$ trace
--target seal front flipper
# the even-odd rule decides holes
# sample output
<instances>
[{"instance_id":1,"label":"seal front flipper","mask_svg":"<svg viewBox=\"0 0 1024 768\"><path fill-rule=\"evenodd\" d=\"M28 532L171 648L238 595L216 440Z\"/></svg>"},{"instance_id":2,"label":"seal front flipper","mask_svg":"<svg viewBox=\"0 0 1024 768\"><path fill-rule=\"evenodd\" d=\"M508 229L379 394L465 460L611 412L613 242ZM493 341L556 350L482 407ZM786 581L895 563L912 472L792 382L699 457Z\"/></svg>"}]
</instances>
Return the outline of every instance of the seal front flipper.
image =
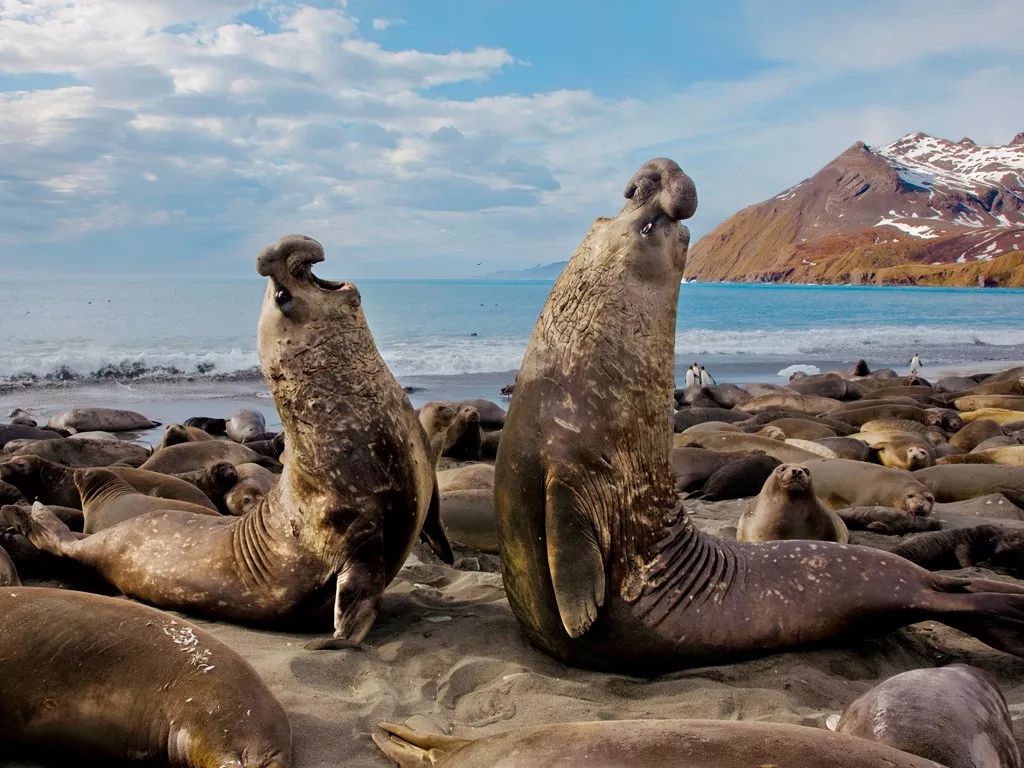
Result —
<instances>
[{"instance_id":1,"label":"seal front flipper","mask_svg":"<svg viewBox=\"0 0 1024 768\"><path fill-rule=\"evenodd\" d=\"M573 489L559 481L549 479L546 494L546 523L547 557L555 597L562 623L571 638L579 638L591 627L605 601L606 585L605 564L597 530Z\"/></svg>"},{"instance_id":2,"label":"seal front flipper","mask_svg":"<svg viewBox=\"0 0 1024 768\"><path fill-rule=\"evenodd\" d=\"M334 616L335 631L333 638L325 641L312 641L305 647L310 650L321 650L357 647L371 628L377 616L381 596L386 586L383 561L380 556L382 544L367 545L351 556L337 577ZM359 558L360 553L367 556L363 559Z\"/></svg>"},{"instance_id":3,"label":"seal front flipper","mask_svg":"<svg viewBox=\"0 0 1024 768\"><path fill-rule=\"evenodd\" d=\"M426 542L438 557L448 565L453 565L455 560L452 547L442 522L440 512L440 494L437 482L435 482L430 503L420 534L421 539Z\"/></svg>"}]
</instances>

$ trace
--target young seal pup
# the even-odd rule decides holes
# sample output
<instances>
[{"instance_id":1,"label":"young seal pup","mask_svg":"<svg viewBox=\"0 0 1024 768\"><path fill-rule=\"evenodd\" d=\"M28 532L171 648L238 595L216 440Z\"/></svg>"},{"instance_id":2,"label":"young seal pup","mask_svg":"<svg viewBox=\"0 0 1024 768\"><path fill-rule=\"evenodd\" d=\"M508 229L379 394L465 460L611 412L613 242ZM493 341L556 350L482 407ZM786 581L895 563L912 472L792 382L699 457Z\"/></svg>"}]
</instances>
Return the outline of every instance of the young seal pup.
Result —
<instances>
[{"instance_id":1,"label":"young seal pup","mask_svg":"<svg viewBox=\"0 0 1024 768\"><path fill-rule=\"evenodd\" d=\"M810 474L806 467L793 464L782 464L775 469L764 483L764 487L752 504L742 513L737 530L737 541L758 542L795 539L829 541L845 544L850 540L846 526L836 513L822 504L814 494Z\"/></svg>"}]
</instances>

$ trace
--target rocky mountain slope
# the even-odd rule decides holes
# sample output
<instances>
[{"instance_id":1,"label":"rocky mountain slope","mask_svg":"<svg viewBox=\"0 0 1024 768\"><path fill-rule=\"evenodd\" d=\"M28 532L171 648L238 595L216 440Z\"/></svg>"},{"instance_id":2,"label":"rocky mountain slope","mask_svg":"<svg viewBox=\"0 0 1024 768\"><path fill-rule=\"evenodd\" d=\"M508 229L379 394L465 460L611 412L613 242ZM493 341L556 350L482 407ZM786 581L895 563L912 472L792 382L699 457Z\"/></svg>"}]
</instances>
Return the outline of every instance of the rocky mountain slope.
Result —
<instances>
[{"instance_id":1,"label":"rocky mountain slope","mask_svg":"<svg viewBox=\"0 0 1024 768\"><path fill-rule=\"evenodd\" d=\"M1024 286L1024 132L1003 147L982 146L965 137L956 143L916 132L881 148L856 143L814 175L770 199L740 211L702 238L690 251L686 278L704 281L860 283Z\"/></svg>"}]
</instances>

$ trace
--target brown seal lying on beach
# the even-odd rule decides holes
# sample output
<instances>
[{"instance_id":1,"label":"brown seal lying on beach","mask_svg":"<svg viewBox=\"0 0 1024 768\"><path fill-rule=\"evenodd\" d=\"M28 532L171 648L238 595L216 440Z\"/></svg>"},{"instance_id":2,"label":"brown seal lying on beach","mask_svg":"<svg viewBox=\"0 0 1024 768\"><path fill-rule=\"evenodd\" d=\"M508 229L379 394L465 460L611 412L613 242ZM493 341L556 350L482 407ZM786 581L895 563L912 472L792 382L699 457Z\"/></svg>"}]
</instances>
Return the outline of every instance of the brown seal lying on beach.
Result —
<instances>
[{"instance_id":1,"label":"brown seal lying on beach","mask_svg":"<svg viewBox=\"0 0 1024 768\"><path fill-rule=\"evenodd\" d=\"M931 517L915 516L884 506L839 508L836 513L850 530L862 529L885 535L898 535L940 530L943 522Z\"/></svg>"},{"instance_id":2,"label":"brown seal lying on beach","mask_svg":"<svg viewBox=\"0 0 1024 768\"><path fill-rule=\"evenodd\" d=\"M838 722L837 732L877 742L939 762L948 768L1021 768L1021 758L1013 733L1010 712L995 679L983 670L964 664L954 664L943 668L912 670L892 677L870 690L847 707Z\"/></svg>"},{"instance_id":3,"label":"brown seal lying on beach","mask_svg":"<svg viewBox=\"0 0 1024 768\"><path fill-rule=\"evenodd\" d=\"M160 441L155 448L155 452L166 448L183 443L208 441L215 439L212 435L196 427L191 427L179 424L173 424L166 427L163 435Z\"/></svg>"},{"instance_id":4,"label":"brown seal lying on beach","mask_svg":"<svg viewBox=\"0 0 1024 768\"><path fill-rule=\"evenodd\" d=\"M282 478L257 509L242 517L216 518L181 512L152 512L80 540L44 510L21 522L25 535L40 549L93 568L125 594L162 607L245 623L274 623L334 603L335 641L361 641L374 622L383 590L399 570L421 531L449 563L453 558L437 512L436 477L425 434L408 399L378 353L364 315L358 290L351 283L320 280L310 266L324 259L322 245L309 238L290 235L259 253L258 271L269 279L259 324L258 345L261 364L284 424L288 448ZM201 442L166 449L203 447L217 442ZM427 531L428 511L433 511L434 525Z\"/></svg>"},{"instance_id":5,"label":"brown seal lying on beach","mask_svg":"<svg viewBox=\"0 0 1024 768\"><path fill-rule=\"evenodd\" d=\"M935 499L931 491L910 473L905 471L847 459L833 459L807 462L818 496L835 509L856 506L885 506L915 515L928 515L934 506Z\"/></svg>"},{"instance_id":6,"label":"brown seal lying on beach","mask_svg":"<svg viewBox=\"0 0 1024 768\"><path fill-rule=\"evenodd\" d=\"M553 287L524 356L496 464L495 499L505 587L511 608L530 639L549 654L569 663L641 674L780 650L838 637L885 631L930 618L955 626L1005 651L1024 655L1024 588L996 581L943 577L876 549L818 542L737 543L701 534L677 502L671 469L672 424L667 407L674 393L674 344L679 291L689 234L675 222L693 213L696 202L693 184L672 160L658 159L643 166L626 189L627 203L615 219L598 219Z\"/></svg>"},{"instance_id":7,"label":"brown seal lying on beach","mask_svg":"<svg viewBox=\"0 0 1024 768\"><path fill-rule=\"evenodd\" d=\"M1007 570L1019 577L1024 565L1024 530L1005 528L1000 525L983 524L969 527L944 530L917 535L901 543L891 552L930 570L950 570L986 564Z\"/></svg>"},{"instance_id":8,"label":"brown seal lying on beach","mask_svg":"<svg viewBox=\"0 0 1024 768\"><path fill-rule=\"evenodd\" d=\"M226 422L226 430L229 437L236 442L244 443L250 440L259 439L266 433L266 420L262 413L251 409L240 409L231 416Z\"/></svg>"},{"instance_id":9,"label":"brown seal lying on beach","mask_svg":"<svg viewBox=\"0 0 1024 768\"><path fill-rule=\"evenodd\" d=\"M157 451L139 468L169 474L178 474L204 469L221 462L227 462L236 466L240 464L253 463L279 470L281 465L275 460L257 453L241 444L229 440L211 440L191 441L168 446Z\"/></svg>"},{"instance_id":10,"label":"brown seal lying on beach","mask_svg":"<svg viewBox=\"0 0 1024 768\"><path fill-rule=\"evenodd\" d=\"M136 443L118 440L76 439L59 438L34 441L13 451L10 456L36 456L74 468L85 468L111 465L116 463L134 467L143 464L151 454L151 448Z\"/></svg>"},{"instance_id":11,"label":"brown seal lying on beach","mask_svg":"<svg viewBox=\"0 0 1024 768\"><path fill-rule=\"evenodd\" d=\"M133 486L108 469L79 470L75 476L75 483L80 495L84 517L83 531L88 535L112 527L129 519L154 511L178 510L198 515L220 516L219 512L208 507L176 500L149 496L137 492Z\"/></svg>"},{"instance_id":12,"label":"brown seal lying on beach","mask_svg":"<svg viewBox=\"0 0 1024 768\"><path fill-rule=\"evenodd\" d=\"M734 460L712 473L708 478L701 493L694 496L705 501L713 501L740 498L757 495L773 472L781 463L777 458L763 454L752 454L752 455Z\"/></svg>"},{"instance_id":13,"label":"brown seal lying on beach","mask_svg":"<svg viewBox=\"0 0 1024 768\"><path fill-rule=\"evenodd\" d=\"M244 515L254 510L261 503L263 498L274 488L279 480L279 476L264 468L254 464L249 463L238 465L235 469L238 479L236 483L224 496L225 507L232 515Z\"/></svg>"},{"instance_id":14,"label":"brown seal lying on beach","mask_svg":"<svg viewBox=\"0 0 1024 768\"><path fill-rule=\"evenodd\" d=\"M0 478L18 487L26 499L40 501L47 505L51 504L69 507L81 508L82 502L75 480L77 473L88 470L75 469L34 456L21 456L0 463ZM174 476L127 467L110 467L110 471L133 487L134 491L149 496L186 502L216 510L214 502L197 486Z\"/></svg>"},{"instance_id":15,"label":"brown seal lying on beach","mask_svg":"<svg viewBox=\"0 0 1024 768\"><path fill-rule=\"evenodd\" d=\"M105 431L110 432L147 430L161 424L133 411L100 408L78 408L52 417L47 424L50 429L63 429L76 432L97 431Z\"/></svg>"},{"instance_id":16,"label":"brown seal lying on beach","mask_svg":"<svg viewBox=\"0 0 1024 768\"><path fill-rule=\"evenodd\" d=\"M845 525L835 512L823 505L815 495L810 474L805 466L784 464L775 468L765 482L761 491L748 508L743 511L737 527L737 541L758 542L795 539L829 541L845 544L849 542L849 534Z\"/></svg>"},{"instance_id":17,"label":"brown seal lying on beach","mask_svg":"<svg viewBox=\"0 0 1024 768\"><path fill-rule=\"evenodd\" d=\"M1024 510L1024 468L1005 466L994 464L946 464L915 471L914 477L929 488L938 502L949 502L960 501L999 492L1020 508Z\"/></svg>"},{"instance_id":18,"label":"brown seal lying on beach","mask_svg":"<svg viewBox=\"0 0 1024 768\"><path fill-rule=\"evenodd\" d=\"M292 764L291 728L285 711L249 664L205 630L161 611L125 600L57 589L17 588L0 592L0 679L4 680L0 706L0 754L16 750L28 755L64 756L79 765L100 765L110 761L148 760L185 768L289 768Z\"/></svg>"},{"instance_id":19,"label":"brown seal lying on beach","mask_svg":"<svg viewBox=\"0 0 1024 768\"><path fill-rule=\"evenodd\" d=\"M398 725L381 723L384 734L373 734L373 739L382 752L401 768L436 766L443 768L632 768L642 766L673 768L756 768L808 766L826 768L941 768L935 763L868 740L829 732L823 729L773 723L702 720L637 720L554 724L522 728L476 740L420 733Z\"/></svg>"}]
</instances>

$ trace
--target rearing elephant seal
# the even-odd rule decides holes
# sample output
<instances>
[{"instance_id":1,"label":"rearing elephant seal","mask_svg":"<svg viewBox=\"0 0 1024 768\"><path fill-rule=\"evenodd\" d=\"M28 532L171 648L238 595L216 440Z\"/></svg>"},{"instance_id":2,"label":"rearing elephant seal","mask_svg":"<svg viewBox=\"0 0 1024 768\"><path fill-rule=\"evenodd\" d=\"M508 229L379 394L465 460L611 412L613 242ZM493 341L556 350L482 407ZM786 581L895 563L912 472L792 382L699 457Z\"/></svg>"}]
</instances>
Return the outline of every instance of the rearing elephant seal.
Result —
<instances>
[{"instance_id":1,"label":"rearing elephant seal","mask_svg":"<svg viewBox=\"0 0 1024 768\"><path fill-rule=\"evenodd\" d=\"M396 574L423 529L433 547L452 561L437 509L436 479L425 434L408 399L378 353L364 315L358 290L351 283L323 281L312 274L311 265L324 260L322 245L308 237L288 236L259 253L257 270L269 279L259 323L258 348L262 368L282 419L288 446L281 480L257 508L243 517L215 518L180 512L151 512L78 541L44 508L21 521L26 535L38 549L91 566L126 595L167 608L243 623L273 623L333 603L336 641L360 641L374 623L382 591ZM165 451L212 444L205 442L172 447ZM434 527L422 528L431 512Z\"/></svg>"},{"instance_id":2,"label":"rearing elephant seal","mask_svg":"<svg viewBox=\"0 0 1024 768\"><path fill-rule=\"evenodd\" d=\"M994 581L943 577L877 550L826 543L790 542L747 544L716 539L700 532L677 503L670 462L672 427L668 406L673 395L675 320L689 234L675 222L692 214L697 203L693 184L672 160L660 159L645 164L626 188L627 203L615 219L598 219L554 286L527 348L496 461L495 501L505 586L511 608L531 640L549 654L570 663L641 674L788 648L843 635L885 631L930 617L956 626L1003 650L1024 655L1024 589Z\"/></svg>"},{"instance_id":3,"label":"rearing elephant seal","mask_svg":"<svg viewBox=\"0 0 1024 768\"><path fill-rule=\"evenodd\" d=\"M72 764L89 765L144 761L184 768L289 768L292 764L291 729L286 713L250 665L204 629L163 612L125 600L59 589L19 588L0 591L0 678L5 682L0 704L0 745L42 755L72 756Z\"/></svg>"}]
</instances>

